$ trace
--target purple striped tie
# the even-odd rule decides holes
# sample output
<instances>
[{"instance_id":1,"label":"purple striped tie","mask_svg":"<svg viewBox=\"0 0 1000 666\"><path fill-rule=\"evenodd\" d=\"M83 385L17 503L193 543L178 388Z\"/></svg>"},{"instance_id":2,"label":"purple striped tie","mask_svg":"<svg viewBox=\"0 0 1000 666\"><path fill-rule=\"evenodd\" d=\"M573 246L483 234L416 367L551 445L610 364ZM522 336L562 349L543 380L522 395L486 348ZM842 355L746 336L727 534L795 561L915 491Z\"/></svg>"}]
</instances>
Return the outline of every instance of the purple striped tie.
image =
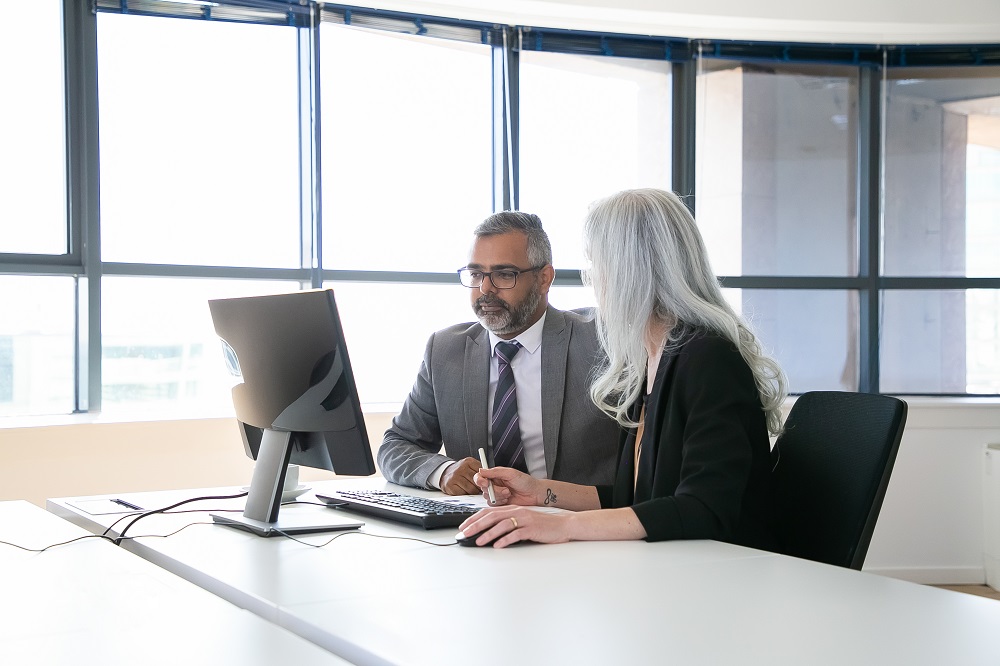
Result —
<instances>
[{"instance_id":1,"label":"purple striped tie","mask_svg":"<svg viewBox=\"0 0 1000 666\"><path fill-rule=\"evenodd\" d=\"M498 379L494 396L492 415L492 438L494 458L494 466L511 467L527 473L527 471L522 448L513 371L510 362L522 347L517 341L509 343L500 342L495 346L498 362Z\"/></svg>"}]
</instances>

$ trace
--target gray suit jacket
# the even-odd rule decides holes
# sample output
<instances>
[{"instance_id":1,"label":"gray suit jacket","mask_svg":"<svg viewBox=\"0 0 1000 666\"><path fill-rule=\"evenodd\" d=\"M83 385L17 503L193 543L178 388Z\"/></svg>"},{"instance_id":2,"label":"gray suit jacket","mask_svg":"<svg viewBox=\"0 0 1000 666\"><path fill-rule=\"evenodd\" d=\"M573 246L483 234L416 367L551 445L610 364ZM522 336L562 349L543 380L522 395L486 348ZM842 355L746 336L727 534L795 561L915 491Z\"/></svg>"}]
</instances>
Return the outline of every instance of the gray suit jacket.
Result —
<instances>
[{"instance_id":1,"label":"gray suit jacket","mask_svg":"<svg viewBox=\"0 0 1000 666\"><path fill-rule=\"evenodd\" d=\"M490 349L488 332L478 322L445 328L431 336L413 389L385 435L377 457L382 474L390 482L424 488L431 473L444 462L469 457L478 458L478 448L486 448L492 466L492 452L488 436L488 400ZM619 427L615 421L598 410L588 396L591 372L600 355L595 326L589 311L562 311L548 306L541 344L543 443L548 478L588 485L612 484L617 464Z\"/></svg>"}]
</instances>

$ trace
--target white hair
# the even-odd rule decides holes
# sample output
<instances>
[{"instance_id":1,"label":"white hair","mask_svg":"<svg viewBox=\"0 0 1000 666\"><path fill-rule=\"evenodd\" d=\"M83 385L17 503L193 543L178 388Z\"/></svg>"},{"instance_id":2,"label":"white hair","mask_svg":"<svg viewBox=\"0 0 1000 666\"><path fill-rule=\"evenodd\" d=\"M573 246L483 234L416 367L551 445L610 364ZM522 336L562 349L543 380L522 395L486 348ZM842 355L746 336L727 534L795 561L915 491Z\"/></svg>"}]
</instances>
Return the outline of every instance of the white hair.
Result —
<instances>
[{"instance_id":1,"label":"white hair","mask_svg":"<svg viewBox=\"0 0 1000 666\"><path fill-rule=\"evenodd\" d=\"M710 331L732 342L753 372L770 433L781 432L781 406L787 392L785 377L779 365L764 353L749 327L724 299L717 277L711 269L705 247L693 216L675 193L654 189L625 190L592 204L585 223L585 249L593 267L587 272L599 305L597 313L597 334L609 360L597 371L589 392L595 404L626 427L635 425L627 413L644 389L648 357L645 341L648 323L654 318L672 325L667 335L665 354L683 343L693 328Z\"/></svg>"}]
</instances>

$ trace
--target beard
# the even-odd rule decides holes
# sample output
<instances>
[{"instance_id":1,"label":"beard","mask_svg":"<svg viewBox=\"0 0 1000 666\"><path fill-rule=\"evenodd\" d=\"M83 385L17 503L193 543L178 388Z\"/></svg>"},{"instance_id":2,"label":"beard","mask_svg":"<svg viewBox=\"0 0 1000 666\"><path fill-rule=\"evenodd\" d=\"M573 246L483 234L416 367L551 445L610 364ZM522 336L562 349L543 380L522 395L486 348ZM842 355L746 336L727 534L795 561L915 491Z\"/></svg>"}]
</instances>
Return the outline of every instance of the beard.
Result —
<instances>
[{"instance_id":1,"label":"beard","mask_svg":"<svg viewBox=\"0 0 1000 666\"><path fill-rule=\"evenodd\" d=\"M477 299L473 305L473 310L482 325L497 336L502 336L517 333L527 328L531 318L541 301L542 297L541 291L533 287L520 304L512 306L506 301L495 294L486 294ZM500 311L489 313L483 313L482 306L500 307Z\"/></svg>"}]
</instances>

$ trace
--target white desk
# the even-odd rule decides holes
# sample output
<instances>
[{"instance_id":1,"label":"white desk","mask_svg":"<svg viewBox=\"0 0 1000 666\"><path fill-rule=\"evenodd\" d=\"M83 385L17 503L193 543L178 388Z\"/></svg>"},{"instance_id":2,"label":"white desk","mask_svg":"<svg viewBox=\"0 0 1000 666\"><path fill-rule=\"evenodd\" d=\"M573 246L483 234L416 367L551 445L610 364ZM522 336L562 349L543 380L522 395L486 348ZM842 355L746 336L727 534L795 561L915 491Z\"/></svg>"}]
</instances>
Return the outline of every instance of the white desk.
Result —
<instances>
[{"instance_id":1,"label":"white desk","mask_svg":"<svg viewBox=\"0 0 1000 666\"><path fill-rule=\"evenodd\" d=\"M349 533L320 550L280 538L265 539L220 526L197 525L167 539L138 539L129 547L158 564L358 664L607 664L620 663L749 664L1000 664L1000 602L710 541L647 543L574 543L550 546L527 545L505 550L434 546ZM365 532L450 542L452 530L427 531L366 518ZM74 510L64 498L49 501L49 509L94 531L111 521ZM193 519L188 515L150 517L131 529L138 534L165 532ZM124 498L143 506L163 505L204 491L133 495ZM385 482L360 480L349 485L383 486ZM328 538L321 535L306 538L316 544ZM298 510L329 511L319 507L294 507ZM323 482L316 489L329 488L337 482Z\"/></svg>"},{"instance_id":2,"label":"white desk","mask_svg":"<svg viewBox=\"0 0 1000 666\"><path fill-rule=\"evenodd\" d=\"M349 663L294 634L241 609L172 574L103 540L88 539L34 554L0 543L0 578L3 582L0 630L0 664L190 664L234 665L290 663L311 664L345 664ZM33 549L90 534L25 501L0 502L0 539Z\"/></svg>"}]
</instances>

